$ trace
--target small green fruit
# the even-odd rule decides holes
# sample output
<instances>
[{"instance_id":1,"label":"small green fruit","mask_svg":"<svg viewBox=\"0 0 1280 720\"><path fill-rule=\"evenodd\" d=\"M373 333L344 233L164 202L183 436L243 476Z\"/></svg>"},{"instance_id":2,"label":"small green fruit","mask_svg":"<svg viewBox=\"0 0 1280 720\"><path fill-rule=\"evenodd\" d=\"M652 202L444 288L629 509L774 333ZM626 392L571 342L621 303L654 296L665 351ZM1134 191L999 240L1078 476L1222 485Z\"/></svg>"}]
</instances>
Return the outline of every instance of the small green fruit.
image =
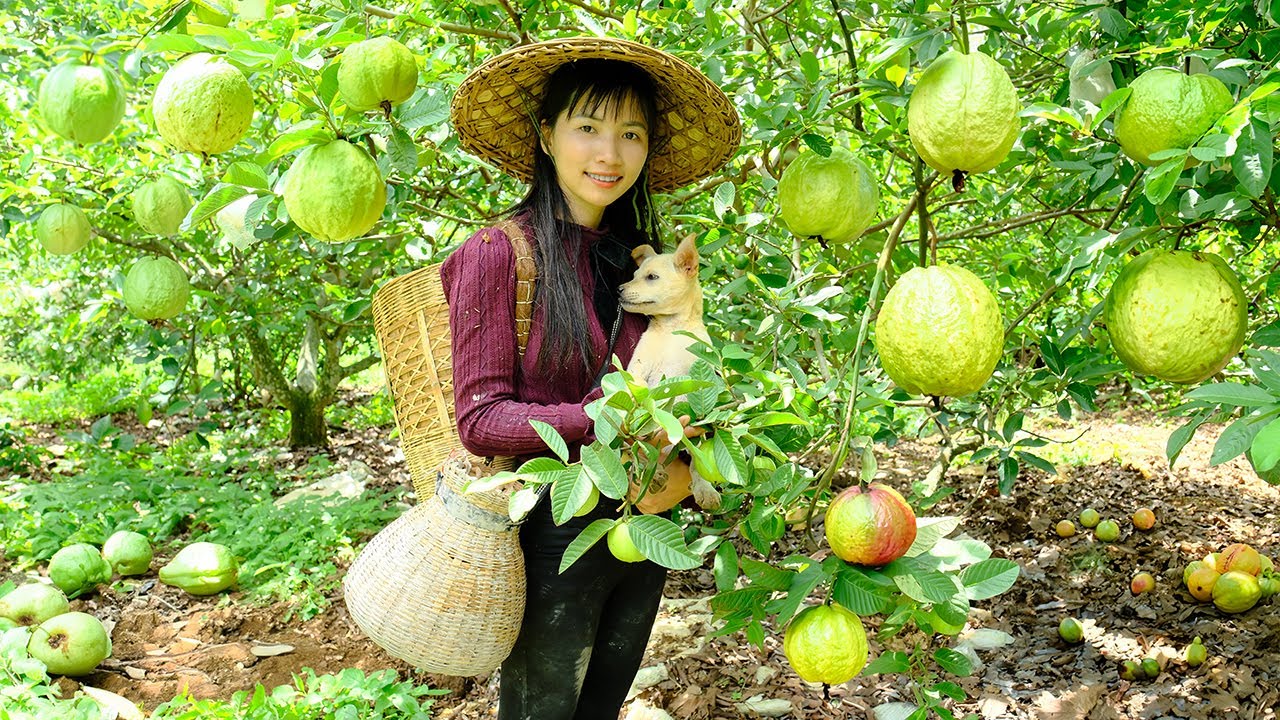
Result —
<instances>
[{"instance_id":1,"label":"small green fruit","mask_svg":"<svg viewBox=\"0 0 1280 720\"><path fill-rule=\"evenodd\" d=\"M416 88L419 73L415 57L407 47L390 37L378 37L349 45L342 53L337 75L339 93L348 106L359 111L370 110L384 105L388 107L400 104L412 96Z\"/></svg>"},{"instance_id":2,"label":"small green fruit","mask_svg":"<svg viewBox=\"0 0 1280 720\"><path fill-rule=\"evenodd\" d=\"M607 545L614 557L621 561L631 563L645 561L646 557L638 550L630 538L629 527L626 523L619 523L607 532Z\"/></svg>"},{"instance_id":3,"label":"small green fruit","mask_svg":"<svg viewBox=\"0 0 1280 720\"><path fill-rule=\"evenodd\" d=\"M572 516L575 517L580 517L584 516L592 511L597 507L600 497L599 491L594 484L592 484L589 496Z\"/></svg>"},{"instance_id":4,"label":"small green fruit","mask_svg":"<svg viewBox=\"0 0 1280 720\"><path fill-rule=\"evenodd\" d=\"M1146 658L1142 660L1141 665L1142 670L1145 676L1150 679L1156 679L1162 671L1158 661L1154 658Z\"/></svg>"},{"instance_id":5,"label":"small green fruit","mask_svg":"<svg viewBox=\"0 0 1280 720\"><path fill-rule=\"evenodd\" d=\"M123 286L123 299L128 310L139 318L145 320L170 319L181 313L185 308L191 294L191 290L187 274L177 262L165 256L141 258L128 271Z\"/></svg>"},{"instance_id":6,"label":"small green fruit","mask_svg":"<svg viewBox=\"0 0 1280 720\"><path fill-rule=\"evenodd\" d=\"M1069 643L1075 644L1083 641L1083 626L1078 620L1072 617L1065 617L1060 622L1058 629L1058 633L1063 640Z\"/></svg>"},{"instance_id":7,"label":"small green fruit","mask_svg":"<svg viewBox=\"0 0 1280 720\"><path fill-rule=\"evenodd\" d=\"M138 533L124 530L115 533L107 539L103 546L102 555L112 566L116 573L122 576L138 575L145 574L149 569L153 556L153 551L146 537Z\"/></svg>"},{"instance_id":8,"label":"small green fruit","mask_svg":"<svg viewBox=\"0 0 1280 720\"><path fill-rule=\"evenodd\" d=\"M1099 540L1106 542L1112 542L1118 539L1120 535L1120 530L1118 525L1115 521L1107 519L1100 521L1095 529L1095 537Z\"/></svg>"},{"instance_id":9,"label":"small green fruit","mask_svg":"<svg viewBox=\"0 0 1280 720\"><path fill-rule=\"evenodd\" d=\"M1124 660L1122 664L1120 675L1122 679L1133 681L1143 678L1145 674L1140 663L1132 660Z\"/></svg>"},{"instance_id":10,"label":"small green fruit","mask_svg":"<svg viewBox=\"0 0 1280 720\"><path fill-rule=\"evenodd\" d=\"M111 654L111 642L104 626L97 618L82 612L69 612L50 618L32 630L27 648L32 657L44 663L51 675L80 676L90 673Z\"/></svg>"},{"instance_id":11,"label":"small green fruit","mask_svg":"<svg viewBox=\"0 0 1280 720\"><path fill-rule=\"evenodd\" d=\"M1207 651L1198 635L1189 646L1185 649L1185 660L1188 666L1195 667L1201 665L1207 658Z\"/></svg>"},{"instance_id":12,"label":"small green fruit","mask_svg":"<svg viewBox=\"0 0 1280 720\"><path fill-rule=\"evenodd\" d=\"M1088 528L1093 528L1098 525L1101 518L1098 512L1091 508L1087 508L1080 513L1079 519L1081 526Z\"/></svg>"},{"instance_id":13,"label":"small green fruit","mask_svg":"<svg viewBox=\"0 0 1280 720\"><path fill-rule=\"evenodd\" d=\"M74 598L81 594L91 591L99 584L109 582L112 576L112 568L94 545L79 543L62 548L49 560L48 573L50 580L70 598Z\"/></svg>"},{"instance_id":14,"label":"small green fruit","mask_svg":"<svg viewBox=\"0 0 1280 720\"><path fill-rule=\"evenodd\" d=\"M48 252L58 255L67 255L77 252L88 244L91 234L91 228L85 213L79 208L73 205L61 203L47 206L37 221L35 234L38 241Z\"/></svg>"}]
</instances>

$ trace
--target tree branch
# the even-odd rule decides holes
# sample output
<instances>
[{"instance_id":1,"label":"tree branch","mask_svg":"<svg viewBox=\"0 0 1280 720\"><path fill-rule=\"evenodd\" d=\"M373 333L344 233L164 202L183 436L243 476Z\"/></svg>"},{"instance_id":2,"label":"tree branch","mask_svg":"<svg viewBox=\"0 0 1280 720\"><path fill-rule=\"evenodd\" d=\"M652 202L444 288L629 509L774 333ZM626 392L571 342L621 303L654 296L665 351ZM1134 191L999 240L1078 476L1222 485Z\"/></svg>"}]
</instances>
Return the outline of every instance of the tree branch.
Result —
<instances>
[{"instance_id":1,"label":"tree branch","mask_svg":"<svg viewBox=\"0 0 1280 720\"><path fill-rule=\"evenodd\" d=\"M436 27L449 32L486 37L511 41L520 44L523 40L519 34L515 33L465 26L447 22L423 23L409 16L408 21L425 27ZM362 10L368 14L388 19L395 19L400 18L402 14L394 11L378 7L367 3Z\"/></svg>"}]
</instances>

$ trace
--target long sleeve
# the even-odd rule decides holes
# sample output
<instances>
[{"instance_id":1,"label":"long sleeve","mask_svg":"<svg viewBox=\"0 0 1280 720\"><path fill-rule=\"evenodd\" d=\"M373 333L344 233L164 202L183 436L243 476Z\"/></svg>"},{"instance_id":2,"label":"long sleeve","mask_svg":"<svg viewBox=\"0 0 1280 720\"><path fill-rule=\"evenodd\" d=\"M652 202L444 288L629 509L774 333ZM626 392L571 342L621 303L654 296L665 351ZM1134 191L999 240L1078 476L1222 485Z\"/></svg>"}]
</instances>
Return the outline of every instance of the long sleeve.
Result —
<instances>
[{"instance_id":1,"label":"long sleeve","mask_svg":"<svg viewBox=\"0 0 1280 720\"><path fill-rule=\"evenodd\" d=\"M521 402L518 393L520 363L515 330L514 254L504 233L491 227L471 237L448 258L442 268L442 281L449 303L456 419L460 438L466 450L481 456L515 456L545 453L549 449L529 423L532 418L548 423L572 444L585 438L591 426L581 402L543 403Z\"/></svg>"}]
</instances>

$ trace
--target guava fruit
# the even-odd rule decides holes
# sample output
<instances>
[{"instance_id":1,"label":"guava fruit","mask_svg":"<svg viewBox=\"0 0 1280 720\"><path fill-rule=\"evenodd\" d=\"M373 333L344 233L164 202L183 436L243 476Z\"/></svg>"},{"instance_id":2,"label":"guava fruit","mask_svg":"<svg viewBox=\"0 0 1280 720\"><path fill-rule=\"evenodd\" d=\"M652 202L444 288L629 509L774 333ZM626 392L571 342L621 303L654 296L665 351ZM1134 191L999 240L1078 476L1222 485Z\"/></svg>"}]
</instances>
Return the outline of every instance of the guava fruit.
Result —
<instances>
[{"instance_id":1,"label":"guava fruit","mask_svg":"<svg viewBox=\"0 0 1280 720\"><path fill-rule=\"evenodd\" d=\"M348 45L342 53L337 75L339 94L350 108L361 111L369 110L382 106L389 107L400 104L412 96L416 88L419 73L415 57L407 47L390 37L378 37Z\"/></svg>"},{"instance_id":2,"label":"guava fruit","mask_svg":"<svg viewBox=\"0 0 1280 720\"><path fill-rule=\"evenodd\" d=\"M1074 536L1076 533L1076 528L1073 522L1069 520L1063 520L1056 523L1055 530L1058 535L1063 538Z\"/></svg>"},{"instance_id":3,"label":"guava fruit","mask_svg":"<svg viewBox=\"0 0 1280 720\"><path fill-rule=\"evenodd\" d=\"M1074 644L1083 641L1083 626L1078 620L1072 617L1065 617L1060 622L1058 629L1059 636L1066 642Z\"/></svg>"},{"instance_id":4,"label":"guava fruit","mask_svg":"<svg viewBox=\"0 0 1280 720\"><path fill-rule=\"evenodd\" d=\"M35 234L38 241L48 252L58 255L66 255L74 253L86 246L90 240L91 228L86 215L81 209L73 205L59 203L45 207L36 223Z\"/></svg>"},{"instance_id":5,"label":"guava fruit","mask_svg":"<svg viewBox=\"0 0 1280 720\"><path fill-rule=\"evenodd\" d=\"M195 542L181 549L174 558L159 571L159 578L163 583L174 586L194 595L213 595L228 588L237 581L238 564L230 549L223 545L209 542Z\"/></svg>"},{"instance_id":6,"label":"guava fruit","mask_svg":"<svg viewBox=\"0 0 1280 720\"><path fill-rule=\"evenodd\" d=\"M170 319L181 313L185 308L190 296L190 286L187 274L177 262L165 256L143 257L135 262L127 274L123 286L124 302L131 313L142 320Z\"/></svg>"},{"instance_id":7,"label":"guava fruit","mask_svg":"<svg viewBox=\"0 0 1280 720\"><path fill-rule=\"evenodd\" d=\"M80 676L90 673L104 660L111 655L112 645L108 634L102 623L94 616L81 612L69 612L51 618L42 623L32 631L27 648L32 657L44 663L50 675Z\"/></svg>"},{"instance_id":8,"label":"guava fruit","mask_svg":"<svg viewBox=\"0 0 1280 720\"><path fill-rule=\"evenodd\" d=\"M869 566L882 566L904 555L917 537L917 524L914 511L898 491L883 484L873 483L866 488L856 485L848 487L833 499L825 512L825 537L834 554L847 562Z\"/></svg>"},{"instance_id":9,"label":"guava fruit","mask_svg":"<svg viewBox=\"0 0 1280 720\"><path fill-rule=\"evenodd\" d=\"M791 620L785 632L783 647L785 656L799 677L807 682L819 682L830 685L842 684L853 678L865 667L868 654L868 645L864 627L856 614L840 605L820 605L804 609Z\"/></svg>"},{"instance_id":10,"label":"guava fruit","mask_svg":"<svg viewBox=\"0 0 1280 720\"><path fill-rule=\"evenodd\" d=\"M1207 74L1188 75L1170 68L1156 68L1144 72L1130 84L1131 95L1117 110L1114 122L1114 133L1126 155L1143 165L1155 165L1163 161L1152 161L1150 155L1163 150L1190 147L1235 103L1231 93L1219 79Z\"/></svg>"},{"instance_id":11,"label":"guava fruit","mask_svg":"<svg viewBox=\"0 0 1280 720\"><path fill-rule=\"evenodd\" d=\"M319 239L334 242L345 241L366 234L380 218L386 202L385 182L374 160L362 149L343 140L335 140L326 144L311 146L304 150L290 168L284 183L283 199L290 216L299 227Z\"/></svg>"},{"instance_id":12,"label":"guava fruit","mask_svg":"<svg viewBox=\"0 0 1280 720\"><path fill-rule=\"evenodd\" d=\"M1188 583L1190 577L1192 573L1201 568L1207 566L1205 562L1201 560L1191 561L1183 570L1183 577L1184 584Z\"/></svg>"},{"instance_id":13,"label":"guava fruit","mask_svg":"<svg viewBox=\"0 0 1280 720\"><path fill-rule=\"evenodd\" d=\"M835 146L828 158L814 152L803 153L787 166L778 182L777 195L781 215L791 232L802 237L819 236L830 242L843 243L857 239L876 217L879 195L878 183L864 163L843 147Z\"/></svg>"},{"instance_id":14,"label":"guava fruit","mask_svg":"<svg viewBox=\"0 0 1280 720\"><path fill-rule=\"evenodd\" d=\"M592 511L597 507L600 497L599 491L593 483L590 492L587 498L577 510L573 513L573 517L581 517L586 515Z\"/></svg>"},{"instance_id":15,"label":"guava fruit","mask_svg":"<svg viewBox=\"0 0 1280 720\"><path fill-rule=\"evenodd\" d=\"M1130 586L1132 594L1137 595L1149 592L1155 589L1156 583L1155 578L1149 573L1143 572L1134 576Z\"/></svg>"},{"instance_id":16,"label":"guava fruit","mask_svg":"<svg viewBox=\"0 0 1280 720\"><path fill-rule=\"evenodd\" d=\"M182 150L207 154L225 152L236 144L251 124L254 110L252 91L243 73L224 59L205 53L197 53L183 58L166 72L156 88L152 108L157 130L166 142Z\"/></svg>"},{"instance_id":17,"label":"guava fruit","mask_svg":"<svg viewBox=\"0 0 1280 720\"><path fill-rule=\"evenodd\" d=\"M1268 572L1260 576L1258 580L1260 591L1260 599L1266 599L1280 593L1280 577Z\"/></svg>"},{"instance_id":18,"label":"guava fruit","mask_svg":"<svg viewBox=\"0 0 1280 720\"><path fill-rule=\"evenodd\" d=\"M103 545L102 555L119 575L124 576L145 574L149 569L153 556L153 550L146 537L136 532L122 530L111 535Z\"/></svg>"},{"instance_id":19,"label":"guava fruit","mask_svg":"<svg viewBox=\"0 0 1280 720\"><path fill-rule=\"evenodd\" d=\"M621 561L631 563L645 561L646 557L637 549L630 537L629 526L625 523L618 523L608 531L606 538L608 548L615 558Z\"/></svg>"},{"instance_id":20,"label":"guava fruit","mask_svg":"<svg viewBox=\"0 0 1280 720\"><path fill-rule=\"evenodd\" d=\"M1203 564L1190 572L1185 581L1188 591L1197 601L1206 602L1213 598L1213 590L1221 575L1212 565Z\"/></svg>"},{"instance_id":21,"label":"guava fruit","mask_svg":"<svg viewBox=\"0 0 1280 720\"><path fill-rule=\"evenodd\" d=\"M25 626L37 625L52 617L67 612L69 608L68 600L64 593L56 587L40 583L27 583L17 588L0 598L0 616Z\"/></svg>"},{"instance_id":22,"label":"guava fruit","mask_svg":"<svg viewBox=\"0 0 1280 720\"><path fill-rule=\"evenodd\" d=\"M947 176L957 171L968 173L984 172L997 166L1007 155L1018 136L1020 103L1015 89L1006 71L992 57L977 51L967 54L951 49L934 60L922 74L908 101L908 129L911 141L920 156L927 164Z\"/></svg>"},{"instance_id":23,"label":"guava fruit","mask_svg":"<svg viewBox=\"0 0 1280 720\"><path fill-rule=\"evenodd\" d=\"M97 142L107 137L118 125L124 114L126 93L117 74L109 66L87 65L79 60L67 60L54 67L40 84L37 102L41 115L50 128L59 135L80 144Z\"/></svg>"},{"instance_id":24,"label":"guava fruit","mask_svg":"<svg viewBox=\"0 0 1280 720\"><path fill-rule=\"evenodd\" d=\"M1207 658L1207 651L1199 636L1196 636L1191 644L1186 647L1185 654L1185 661L1188 666L1195 667L1201 665Z\"/></svg>"},{"instance_id":25,"label":"guava fruit","mask_svg":"<svg viewBox=\"0 0 1280 720\"><path fill-rule=\"evenodd\" d=\"M1144 675L1149 679L1156 679L1162 670L1157 659L1153 658L1145 658L1140 663Z\"/></svg>"},{"instance_id":26,"label":"guava fruit","mask_svg":"<svg viewBox=\"0 0 1280 720\"><path fill-rule=\"evenodd\" d=\"M1130 660L1124 660L1121 664L1120 678L1127 680L1138 680L1145 676L1141 665L1138 661Z\"/></svg>"},{"instance_id":27,"label":"guava fruit","mask_svg":"<svg viewBox=\"0 0 1280 720\"><path fill-rule=\"evenodd\" d=\"M1181 384L1196 384L1220 371L1241 348L1248 325L1247 302L1236 275L1219 256L1211 253L1176 250L1152 249L1141 254L1122 269L1106 298L1104 317L1116 355L1134 372Z\"/></svg>"},{"instance_id":28,"label":"guava fruit","mask_svg":"<svg viewBox=\"0 0 1280 720\"><path fill-rule=\"evenodd\" d=\"M1114 520L1104 519L1099 522L1095 529L1095 537L1099 540L1106 542L1111 542L1117 540L1120 534L1119 525Z\"/></svg>"},{"instance_id":29,"label":"guava fruit","mask_svg":"<svg viewBox=\"0 0 1280 720\"><path fill-rule=\"evenodd\" d=\"M1248 573L1239 571L1229 571L1222 574L1214 585L1212 592L1212 598L1215 605L1221 611L1234 614L1246 611L1254 607L1261 598L1262 591L1257 578Z\"/></svg>"},{"instance_id":30,"label":"guava fruit","mask_svg":"<svg viewBox=\"0 0 1280 720\"><path fill-rule=\"evenodd\" d=\"M230 0L192 0L192 13L199 22L218 27L228 27L232 18L232 14L229 6Z\"/></svg>"},{"instance_id":31,"label":"guava fruit","mask_svg":"<svg viewBox=\"0 0 1280 720\"><path fill-rule=\"evenodd\" d=\"M876 325L874 341L884 370L900 388L912 394L960 397L978 390L991 375L1002 353L1004 330L995 297L975 274L959 266L940 265L924 268L914 268L903 274L885 297Z\"/></svg>"},{"instance_id":32,"label":"guava fruit","mask_svg":"<svg viewBox=\"0 0 1280 720\"><path fill-rule=\"evenodd\" d=\"M1081 512L1079 518L1081 525L1087 528L1095 528L1101 519L1100 514L1095 510L1091 508L1087 508Z\"/></svg>"},{"instance_id":33,"label":"guava fruit","mask_svg":"<svg viewBox=\"0 0 1280 720\"><path fill-rule=\"evenodd\" d=\"M1225 573L1229 571L1238 571L1257 576L1262 569L1261 556L1256 550L1247 544L1241 543L1233 543L1222 550L1218 557L1216 569L1221 573Z\"/></svg>"},{"instance_id":34,"label":"guava fruit","mask_svg":"<svg viewBox=\"0 0 1280 720\"><path fill-rule=\"evenodd\" d=\"M222 240L241 250L254 240L254 229L247 226L246 217L252 204L257 200L257 196L253 194L248 194L236 200L219 210L215 215L215 222L222 234Z\"/></svg>"},{"instance_id":35,"label":"guava fruit","mask_svg":"<svg viewBox=\"0 0 1280 720\"><path fill-rule=\"evenodd\" d=\"M1145 531L1152 529L1156 523L1156 519L1153 511L1149 508L1141 508L1133 514L1131 519L1135 527L1140 530Z\"/></svg>"},{"instance_id":36,"label":"guava fruit","mask_svg":"<svg viewBox=\"0 0 1280 720\"><path fill-rule=\"evenodd\" d=\"M175 179L166 174L153 181L144 182L135 189L132 196L132 202L135 219L144 230L159 235L168 236L176 234L192 205L191 199L185 187Z\"/></svg>"},{"instance_id":37,"label":"guava fruit","mask_svg":"<svg viewBox=\"0 0 1280 720\"><path fill-rule=\"evenodd\" d=\"M48 563L48 574L51 581L71 598L92 590L99 584L109 582L112 576L112 568L95 546L83 543L65 546L54 554Z\"/></svg>"},{"instance_id":38,"label":"guava fruit","mask_svg":"<svg viewBox=\"0 0 1280 720\"><path fill-rule=\"evenodd\" d=\"M1103 60L1086 74L1084 72L1085 68L1094 63L1098 58L1092 50L1085 50L1078 53L1070 65L1069 74L1069 98L1072 103L1086 103L1098 107L1108 95L1117 89L1112 76L1112 68L1110 62Z\"/></svg>"}]
</instances>

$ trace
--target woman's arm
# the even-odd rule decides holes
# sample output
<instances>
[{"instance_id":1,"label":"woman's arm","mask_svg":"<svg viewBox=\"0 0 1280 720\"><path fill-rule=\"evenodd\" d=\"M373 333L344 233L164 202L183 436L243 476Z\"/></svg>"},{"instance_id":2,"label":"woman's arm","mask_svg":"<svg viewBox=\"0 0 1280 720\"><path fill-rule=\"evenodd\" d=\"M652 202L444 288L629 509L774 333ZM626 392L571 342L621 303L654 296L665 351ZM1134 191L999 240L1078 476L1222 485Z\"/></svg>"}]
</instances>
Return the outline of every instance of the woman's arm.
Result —
<instances>
[{"instance_id":1,"label":"woman's arm","mask_svg":"<svg viewBox=\"0 0 1280 720\"><path fill-rule=\"evenodd\" d=\"M591 425L581 403L541 404L522 402L516 398L515 386L519 357L515 328L515 262L510 242L502 232L491 227L471 237L447 259L440 274L449 303L455 406L459 436L465 449L479 456L524 455L545 452L548 448L529 423L532 418L550 424L571 444L586 437Z\"/></svg>"}]
</instances>

